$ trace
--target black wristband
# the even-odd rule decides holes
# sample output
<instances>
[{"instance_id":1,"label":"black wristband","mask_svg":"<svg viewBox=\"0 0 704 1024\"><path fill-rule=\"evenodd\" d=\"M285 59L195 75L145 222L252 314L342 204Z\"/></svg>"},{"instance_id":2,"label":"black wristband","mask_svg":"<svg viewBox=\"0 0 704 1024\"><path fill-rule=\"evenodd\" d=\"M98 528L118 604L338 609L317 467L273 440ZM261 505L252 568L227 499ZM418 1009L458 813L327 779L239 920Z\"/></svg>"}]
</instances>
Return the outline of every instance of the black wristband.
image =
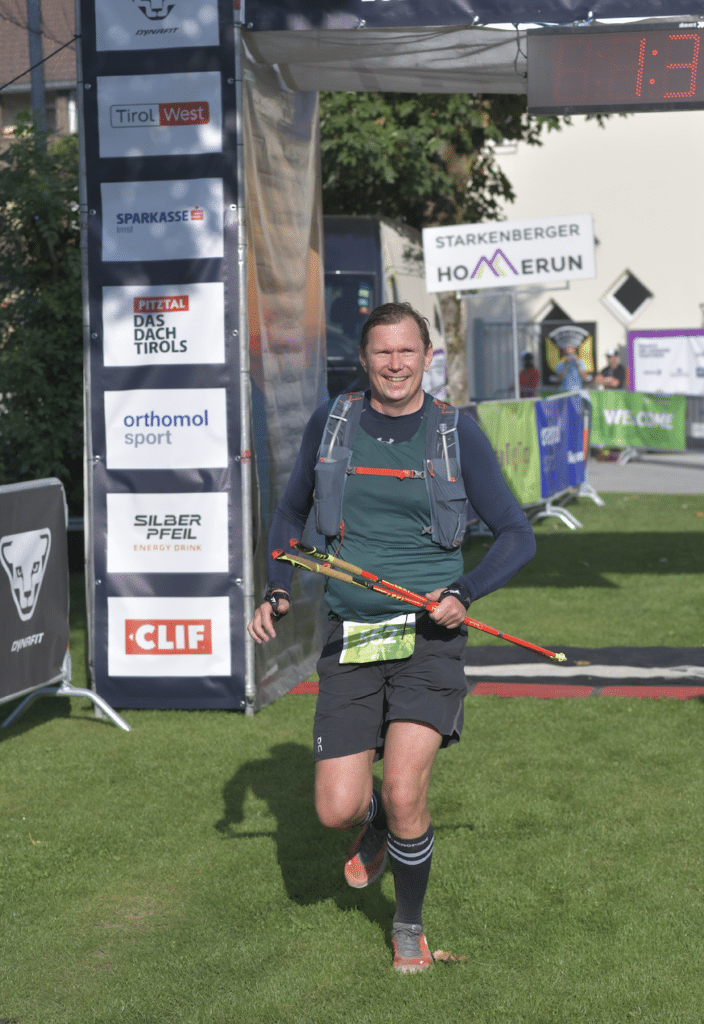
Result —
<instances>
[{"instance_id":1,"label":"black wristband","mask_svg":"<svg viewBox=\"0 0 704 1024\"><path fill-rule=\"evenodd\" d=\"M467 588L461 582L457 582L452 585L441 592L438 599L439 602L449 595L459 600L464 606L467 610L471 602L471 596Z\"/></svg>"},{"instance_id":2,"label":"black wristband","mask_svg":"<svg viewBox=\"0 0 704 1024\"><path fill-rule=\"evenodd\" d=\"M283 598L290 604L290 597L288 593L281 588L277 587L271 587L267 589L264 600L269 603L272 609L274 621L278 621L287 613L279 611L279 604Z\"/></svg>"}]
</instances>

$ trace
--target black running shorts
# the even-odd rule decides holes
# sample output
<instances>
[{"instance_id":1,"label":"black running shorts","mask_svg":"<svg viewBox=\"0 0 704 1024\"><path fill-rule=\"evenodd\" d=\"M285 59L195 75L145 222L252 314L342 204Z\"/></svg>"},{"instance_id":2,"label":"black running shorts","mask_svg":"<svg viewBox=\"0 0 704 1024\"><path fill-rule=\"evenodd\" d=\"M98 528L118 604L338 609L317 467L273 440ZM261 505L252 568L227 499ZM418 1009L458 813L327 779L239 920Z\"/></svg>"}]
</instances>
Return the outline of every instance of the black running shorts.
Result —
<instances>
[{"instance_id":1,"label":"black running shorts","mask_svg":"<svg viewBox=\"0 0 704 1024\"><path fill-rule=\"evenodd\" d=\"M416 639L413 655L408 658L354 665L339 664L343 635L343 626L341 620L331 620L326 644L318 661L319 691L314 722L314 752L316 761L341 757L373 748L381 757L388 723L398 719L424 722L441 734L443 747L459 741L463 724L464 701L467 691L463 657L467 639L467 626L452 631L435 624L425 612L416 616Z\"/></svg>"}]
</instances>

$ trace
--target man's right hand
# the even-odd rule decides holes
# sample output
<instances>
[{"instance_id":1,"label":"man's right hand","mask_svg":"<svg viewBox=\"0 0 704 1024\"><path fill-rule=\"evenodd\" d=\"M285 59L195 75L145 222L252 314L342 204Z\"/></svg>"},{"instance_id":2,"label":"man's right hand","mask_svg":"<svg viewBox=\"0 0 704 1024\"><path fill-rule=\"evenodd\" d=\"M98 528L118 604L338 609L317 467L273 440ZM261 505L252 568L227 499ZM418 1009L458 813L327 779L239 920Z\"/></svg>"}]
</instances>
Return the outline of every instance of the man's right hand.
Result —
<instances>
[{"instance_id":1,"label":"man's right hand","mask_svg":"<svg viewBox=\"0 0 704 1024\"><path fill-rule=\"evenodd\" d=\"M250 636L258 643L266 642L276 637L276 632L274 626L274 619L272 606L268 601L264 601L255 611L253 618L247 627ZM290 609L290 602L281 597L279 600L279 607L281 614L285 614Z\"/></svg>"}]
</instances>

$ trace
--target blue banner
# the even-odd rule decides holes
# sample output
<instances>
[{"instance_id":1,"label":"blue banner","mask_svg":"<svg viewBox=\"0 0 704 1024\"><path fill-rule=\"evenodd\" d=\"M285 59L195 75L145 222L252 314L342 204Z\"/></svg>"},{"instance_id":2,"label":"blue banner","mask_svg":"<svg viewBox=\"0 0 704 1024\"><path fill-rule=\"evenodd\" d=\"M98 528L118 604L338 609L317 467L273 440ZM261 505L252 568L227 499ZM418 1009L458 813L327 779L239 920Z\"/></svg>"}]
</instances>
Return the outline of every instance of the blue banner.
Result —
<instances>
[{"instance_id":1,"label":"blue banner","mask_svg":"<svg viewBox=\"0 0 704 1024\"><path fill-rule=\"evenodd\" d=\"M585 459L583 445L583 430L580 395L561 395L535 403L537 433L540 455L541 497L548 498L570 487L579 486L585 480Z\"/></svg>"}]
</instances>

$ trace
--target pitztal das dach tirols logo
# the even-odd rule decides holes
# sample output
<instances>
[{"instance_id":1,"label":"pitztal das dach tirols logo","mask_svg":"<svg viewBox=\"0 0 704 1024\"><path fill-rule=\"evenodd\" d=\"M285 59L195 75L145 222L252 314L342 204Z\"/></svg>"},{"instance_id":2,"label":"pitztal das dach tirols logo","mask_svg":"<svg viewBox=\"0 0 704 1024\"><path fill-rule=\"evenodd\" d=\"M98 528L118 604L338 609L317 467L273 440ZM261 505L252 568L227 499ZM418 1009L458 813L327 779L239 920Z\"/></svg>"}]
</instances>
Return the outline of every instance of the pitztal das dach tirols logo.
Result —
<instances>
[{"instance_id":1,"label":"pitztal das dach tirols logo","mask_svg":"<svg viewBox=\"0 0 704 1024\"><path fill-rule=\"evenodd\" d=\"M13 599L21 620L28 621L34 613L45 572L51 545L51 532L48 528L4 536L0 540L0 559L10 582Z\"/></svg>"}]
</instances>

